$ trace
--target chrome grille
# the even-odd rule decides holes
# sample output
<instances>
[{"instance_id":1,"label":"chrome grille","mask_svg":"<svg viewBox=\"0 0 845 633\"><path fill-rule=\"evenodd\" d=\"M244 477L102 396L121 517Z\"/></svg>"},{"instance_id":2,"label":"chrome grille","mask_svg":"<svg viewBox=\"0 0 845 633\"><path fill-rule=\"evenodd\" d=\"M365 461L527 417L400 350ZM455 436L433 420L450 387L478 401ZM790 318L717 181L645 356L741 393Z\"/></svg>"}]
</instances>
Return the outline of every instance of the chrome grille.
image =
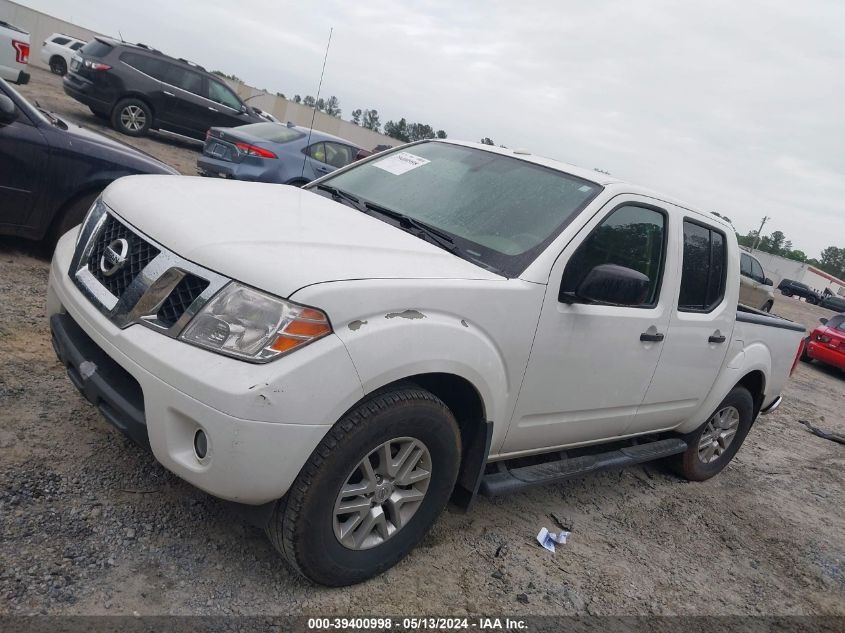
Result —
<instances>
[{"instance_id":1,"label":"chrome grille","mask_svg":"<svg viewBox=\"0 0 845 633\"><path fill-rule=\"evenodd\" d=\"M141 238L112 216L108 215L100 231L95 239L91 253L88 259L88 268L94 277L112 294L116 297L120 297L141 271L161 252ZM129 244L129 256L127 262L117 272L110 276L101 271L100 261L107 247L114 241L121 238L126 240Z\"/></svg>"},{"instance_id":2,"label":"chrome grille","mask_svg":"<svg viewBox=\"0 0 845 633\"><path fill-rule=\"evenodd\" d=\"M228 283L229 279L179 256L118 218L99 198L92 207L81 227L76 249L68 272L76 285L92 304L116 326L123 328L136 324L150 328L173 338L178 337L193 317L209 299ZM114 253L117 249L126 261L110 276L102 271L114 265ZM122 239L129 243L111 247L106 264L101 268L100 261L110 244Z\"/></svg>"},{"instance_id":3,"label":"chrome grille","mask_svg":"<svg viewBox=\"0 0 845 633\"><path fill-rule=\"evenodd\" d=\"M168 327L174 325L193 303L209 285L208 281L191 274L186 274L164 301L157 314L158 321Z\"/></svg>"}]
</instances>

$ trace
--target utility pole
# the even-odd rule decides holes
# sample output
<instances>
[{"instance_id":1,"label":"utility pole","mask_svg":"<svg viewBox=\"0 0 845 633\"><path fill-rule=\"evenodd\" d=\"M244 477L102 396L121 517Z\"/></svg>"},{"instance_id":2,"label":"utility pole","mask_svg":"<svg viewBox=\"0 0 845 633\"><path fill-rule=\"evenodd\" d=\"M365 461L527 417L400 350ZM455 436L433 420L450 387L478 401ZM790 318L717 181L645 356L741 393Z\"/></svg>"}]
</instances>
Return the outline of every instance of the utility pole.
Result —
<instances>
[{"instance_id":1,"label":"utility pole","mask_svg":"<svg viewBox=\"0 0 845 633\"><path fill-rule=\"evenodd\" d=\"M753 252L759 244L761 240L763 227L771 218L765 215L762 219L761 224L751 248L751 252Z\"/></svg>"}]
</instances>

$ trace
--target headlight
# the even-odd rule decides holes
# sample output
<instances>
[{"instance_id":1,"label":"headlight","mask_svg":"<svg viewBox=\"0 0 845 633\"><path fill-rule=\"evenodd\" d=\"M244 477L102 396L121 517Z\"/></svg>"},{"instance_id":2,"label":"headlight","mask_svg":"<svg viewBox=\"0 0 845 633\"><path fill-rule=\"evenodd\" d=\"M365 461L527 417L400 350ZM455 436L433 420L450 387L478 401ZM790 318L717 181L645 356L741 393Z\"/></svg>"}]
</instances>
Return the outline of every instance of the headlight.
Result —
<instances>
[{"instance_id":1,"label":"headlight","mask_svg":"<svg viewBox=\"0 0 845 633\"><path fill-rule=\"evenodd\" d=\"M267 362L329 334L332 330L327 316L320 310L295 304L285 300L250 288L233 281L203 307L191 321L180 337L185 341L227 355L254 362Z\"/></svg>"}]
</instances>

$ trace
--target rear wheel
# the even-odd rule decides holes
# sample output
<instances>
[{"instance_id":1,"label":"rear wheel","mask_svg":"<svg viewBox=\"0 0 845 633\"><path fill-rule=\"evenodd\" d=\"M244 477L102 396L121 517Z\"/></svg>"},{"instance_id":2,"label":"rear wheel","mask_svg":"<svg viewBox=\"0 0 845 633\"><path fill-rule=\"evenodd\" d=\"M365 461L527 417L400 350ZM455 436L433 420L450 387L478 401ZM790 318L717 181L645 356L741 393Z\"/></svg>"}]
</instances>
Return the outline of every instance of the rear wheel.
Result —
<instances>
[{"instance_id":1,"label":"rear wheel","mask_svg":"<svg viewBox=\"0 0 845 633\"><path fill-rule=\"evenodd\" d=\"M819 302L818 301L816 298L812 297L807 297L806 300L807 303L811 305L815 305Z\"/></svg>"},{"instance_id":2,"label":"rear wheel","mask_svg":"<svg viewBox=\"0 0 845 633\"><path fill-rule=\"evenodd\" d=\"M152 113L148 105L139 99L133 98L121 100L114 108L111 115L111 121L113 128L124 134L137 137L146 135L150 128L152 123Z\"/></svg>"},{"instance_id":3,"label":"rear wheel","mask_svg":"<svg viewBox=\"0 0 845 633\"><path fill-rule=\"evenodd\" d=\"M454 486L460 461L461 447L459 432L453 415L441 400L426 390L409 385L376 395L357 406L336 423L313 453L284 499L277 508L267 533L272 543L300 573L315 582L332 586L343 586L363 581L394 566L424 537L446 504Z\"/></svg>"},{"instance_id":4,"label":"rear wheel","mask_svg":"<svg viewBox=\"0 0 845 633\"><path fill-rule=\"evenodd\" d=\"M772 301L768 301L762 306L761 310L764 312L770 312L773 306L773 302Z\"/></svg>"},{"instance_id":5,"label":"rear wheel","mask_svg":"<svg viewBox=\"0 0 845 633\"><path fill-rule=\"evenodd\" d=\"M703 481L716 475L732 460L750 430L753 420L753 399L748 390L740 386L734 388L725 398L702 426L687 437L688 449L683 453L673 458L672 465L678 474L691 481Z\"/></svg>"},{"instance_id":6,"label":"rear wheel","mask_svg":"<svg viewBox=\"0 0 845 633\"><path fill-rule=\"evenodd\" d=\"M51 58L49 64L51 72L58 75L63 76L67 73L67 66L66 61L61 56L55 56Z\"/></svg>"}]
</instances>

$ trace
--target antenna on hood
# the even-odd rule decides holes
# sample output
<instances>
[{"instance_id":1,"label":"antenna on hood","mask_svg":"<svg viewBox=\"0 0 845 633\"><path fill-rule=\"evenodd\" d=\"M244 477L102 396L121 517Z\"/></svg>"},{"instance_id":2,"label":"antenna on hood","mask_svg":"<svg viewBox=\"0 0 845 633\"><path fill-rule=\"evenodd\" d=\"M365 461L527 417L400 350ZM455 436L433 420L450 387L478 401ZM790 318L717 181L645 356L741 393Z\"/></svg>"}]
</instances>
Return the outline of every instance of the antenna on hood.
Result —
<instances>
[{"instance_id":1,"label":"antenna on hood","mask_svg":"<svg viewBox=\"0 0 845 633\"><path fill-rule=\"evenodd\" d=\"M319 101L322 83L324 75L326 63L329 51L333 31L333 27L331 27L323 63L316 97L315 98L315 103L313 107L311 123L309 127L308 136L306 146L310 146L310 141L317 110L317 102ZM306 162L310 156L306 154L302 164L301 177L303 177Z\"/></svg>"}]
</instances>

